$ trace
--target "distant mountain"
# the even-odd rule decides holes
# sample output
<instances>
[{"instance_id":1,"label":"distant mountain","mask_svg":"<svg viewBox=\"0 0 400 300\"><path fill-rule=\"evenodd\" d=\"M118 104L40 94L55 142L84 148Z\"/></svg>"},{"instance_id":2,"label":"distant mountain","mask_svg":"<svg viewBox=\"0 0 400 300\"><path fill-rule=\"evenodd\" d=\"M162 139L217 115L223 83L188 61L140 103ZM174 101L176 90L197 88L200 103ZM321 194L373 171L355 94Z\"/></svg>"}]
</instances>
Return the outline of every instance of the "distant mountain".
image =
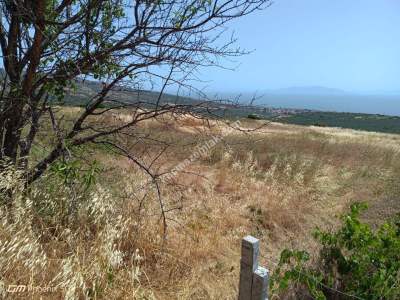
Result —
<instances>
[{"instance_id":1,"label":"distant mountain","mask_svg":"<svg viewBox=\"0 0 400 300\"><path fill-rule=\"evenodd\" d=\"M339 89L325 87L319 86L301 86L299 87L292 87L273 90L268 91L268 93L276 94L295 95L343 95L348 94L346 91Z\"/></svg>"}]
</instances>

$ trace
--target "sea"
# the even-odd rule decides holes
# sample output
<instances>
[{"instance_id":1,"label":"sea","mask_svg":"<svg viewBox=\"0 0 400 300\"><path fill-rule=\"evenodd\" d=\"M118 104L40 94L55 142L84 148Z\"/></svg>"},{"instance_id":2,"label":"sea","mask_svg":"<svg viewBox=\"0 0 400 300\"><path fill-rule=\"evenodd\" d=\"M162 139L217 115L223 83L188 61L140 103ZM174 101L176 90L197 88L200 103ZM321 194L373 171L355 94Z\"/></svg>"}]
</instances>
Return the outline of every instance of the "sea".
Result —
<instances>
[{"instance_id":1,"label":"sea","mask_svg":"<svg viewBox=\"0 0 400 300\"><path fill-rule=\"evenodd\" d=\"M400 116L400 95L319 95L307 95L299 94L295 95L269 94L264 94L257 99L254 104L259 105L265 105L278 108L288 108L307 109L324 111L345 112L359 113L378 114L394 116Z\"/></svg>"}]
</instances>

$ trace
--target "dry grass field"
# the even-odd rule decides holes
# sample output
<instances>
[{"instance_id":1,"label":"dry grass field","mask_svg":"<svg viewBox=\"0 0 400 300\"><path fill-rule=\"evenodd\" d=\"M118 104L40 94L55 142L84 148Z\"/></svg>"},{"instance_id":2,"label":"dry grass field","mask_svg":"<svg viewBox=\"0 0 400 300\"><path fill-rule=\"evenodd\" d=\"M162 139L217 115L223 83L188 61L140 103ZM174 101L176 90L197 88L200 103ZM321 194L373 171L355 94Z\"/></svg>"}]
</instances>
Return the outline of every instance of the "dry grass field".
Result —
<instances>
[{"instance_id":1,"label":"dry grass field","mask_svg":"<svg viewBox=\"0 0 400 300\"><path fill-rule=\"evenodd\" d=\"M188 117L176 120L150 121L135 131L134 137L126 138L125 144L148 163L161 152L163 153L151 168L155 171L169 170L187 158L213 136L221 137L220 141L175 176L166 181L159 177L160 194L146 175L127 158L97 145L82 150L82 157L88 161L96 160L102 168L95 185L89 189L83 189L77 184L62 185L52 171L32 188L28 195L18 192L18 172L11 170L2 175L1 186L14 186L16 205L10 210L1 209L0 238L0 295L9 299L234 299L237 295L241 238L250 233L261 240L262 263L273 272L281 251L286 248L297 247L316 253L317 245L310 236L315 227L334 228L338 221L337 217L356 201L366 201L370 208L363 217L373 225L400 211L400 136L331 128L307 127L270 123L253 132L246 130L262 126L262 121L241 120L240 130L231 130L224 123L210 122L207 127L203 121ZM35 291L9 294L6 287L11 284L21 284L33 287L48 287L46 291ZM160 200L164 208L167 227L165 234L160 211ZM109 116L101 122L118 122L115 117Z\"/></svg>"}]
</instances>

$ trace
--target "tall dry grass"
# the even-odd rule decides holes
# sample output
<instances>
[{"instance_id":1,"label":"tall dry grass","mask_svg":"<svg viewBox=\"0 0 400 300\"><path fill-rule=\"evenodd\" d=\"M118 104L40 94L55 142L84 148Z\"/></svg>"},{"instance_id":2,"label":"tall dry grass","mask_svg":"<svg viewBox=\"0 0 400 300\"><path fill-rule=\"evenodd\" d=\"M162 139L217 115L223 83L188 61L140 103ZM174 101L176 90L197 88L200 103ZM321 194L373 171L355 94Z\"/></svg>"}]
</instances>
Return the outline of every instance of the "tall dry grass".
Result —
<instances>
[{"instance_id":1,"label":"tall dry grass","mask_svg":"<svg viewBox=\"0 0 400 300\"><path fill-rule=\"evenodd\" d=\"M11 168L1 174L0 188L14 189L12 207L1 206L0 253L1 295L6 298L53 299L236 299L237 291L241 238L250 233L261 239L262 263L272 270L281 250L287 247L304 248L314 252L317 246L309 235L316 226L327 228L337 225L336 217L354 201L368 201L371 205L370 213L364 216L372 222L378 222L385 216L395 213L399 208L400 165L398 148L383 145L386 138L395 146L392 137L379 136L382 145L369 137L331 135L339 131L320 132L302 127L287 126L268 129L250 134L230 133L208 153L202 156L171 182L160 182L163 202L167 211L167 237L164 237L157 192L152 184L128 159L114 155L102 149L92 148L93 157L100 161L105 170L91 189L82 191L75 185L64 185L50 173L28 191L22 190L19 172ZM184 120L180 125L166 126L151 122L139 130L151 136L164 139L175 146L168 149L155 168L164 168L176 165L205 140L204 130L193 130L201 125L191 120ZM46 292L7 293L10 283L54 288ZM135 144L138 152L146 150L150 158L160 150L160 144Z\"/></svg>"}]
</instances>

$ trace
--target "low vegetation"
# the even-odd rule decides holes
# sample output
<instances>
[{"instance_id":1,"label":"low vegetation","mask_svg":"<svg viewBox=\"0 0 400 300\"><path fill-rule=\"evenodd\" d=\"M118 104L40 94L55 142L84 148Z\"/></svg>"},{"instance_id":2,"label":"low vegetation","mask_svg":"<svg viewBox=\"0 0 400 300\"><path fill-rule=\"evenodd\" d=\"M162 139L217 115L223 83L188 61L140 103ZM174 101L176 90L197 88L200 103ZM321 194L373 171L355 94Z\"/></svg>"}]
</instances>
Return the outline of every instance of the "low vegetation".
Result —
<instances>
[{"instance_id":1,"label":"low vegetation","mask_svg":"<svg viewBox=\"0 0 400 300\"><path fill-rule=\"evenodd\" d=\"M0 298L9 299L236 299L237 293L241 238L250 233L260 238L264 265L278 276L282 267L278 259L283 249L306 249L310 257L307 269L317 276L315 285L298 291L296 286L274 292L282 298L306 298L311 295L326 296L318 282L328 285L337 280L339 289L365 297L375 297L380 289L385 291L384 297L398 297L397 290L387 292L396 282L395 271L384 259L397 259L393 224L380 225L399 211L400 183L399 136L329 128L340 117L312 120L313 128L258 121L259 116L271 116L267 108L241 107L236 100L211 99L192 85L199 81L198 70L207 67L229 67L221 64L248 52L237 46L235 36L226 36L229 23L270 6L271 0L159 1L85 0L2 1L0 23L0 49L3 68L0 75ZM380 262L377 280L366 282L377 285L367 290L355 284L343 284L334 267L318 274L316 265L322 244L309 238L315 227L320 227L323 247L356 250L353 261L361 261L354 280L366 286L363 270L370 269L370 257ZM339 223L335 216L344 213L350 205L359 200L367 202L371 208L360 217L367 224L390 230L380 235L353 217L358 230L373 242L365 247L347 249L347 240L335 231ZM357 124L385 124L382 130L376 125L357 128L378 131L396 132L398 120L381 117L365 121L362 117ZM227 112L236 107L233 118L243 118L233 130ZM378 257L362 255L385 241ZM179 94L195 96L202 101L164 94L175 89ZM286 116L294 110L281 111Z\"/></svg>"},{"instance_id":2,"label":"low vegetation","mask_svg":"<svg viewBox=\"0 0 400 300\"><path fill-rule=\"evenodd\" d=\"M325 249L348 242L335 233L340 223L337 216L346 212L352 203L364 200L371 207L360 215L362 220L375 228L391 217L399 210L400 136L326 128L312 128L270 123L255 131L245 130L262 126L263 120L241 120L241 130L230 130L225 124L212 121L206 126L203 121L188 117L184 119L150 120L122 141L131 149L149 161L160 155L152 170L168 170L187 158L214 135L223 138L210 151L202 152L195 161L167 181L160 179L158 187L127 157L118 155L107 145L93 144L75 150L73 157L80 158L78 163L66 157L53 164L47 173L27 190L21 187L20 172L9 166L1 175L1 189L13 190L13 206L1 205L0 244L2 296L11 299L16 295L6 292L9 284L20 284L35 287L48 287L47 291L25 294L36 299L75 298L102 299L233 299L237 296L241 238L249 233L261 239L262 262L274 275L283 270L278 258L284 249L305 249L310 259L306 263L312 273L320 256L321 243L311 238L316 226L320 228ZM361 288L331 282L335 265L331 258L325 277L317 276L314 292L321 291L318 281L337 289L368 298ZM361 230L373 239L372 246L378 247L374 239L383 240L383 235L376 234L360 222ZM290 291L274 291L287 299L298 298L297 287L290 286ZM148 142L161 139L170 146L165 149L161 144ZM35 158L40 159L42 149L36 144ZM361 268L368 268L368 257L364 258ZM307 289L303 289L304 298L308 295ZM72 109L64 115L74 114ZM45 143L53 142L42 137ZM164 217L159 208L163 205ZM341 277L333 277L340 283Z\"/></svg>"},{"instance_id":3,"label":"low vegetation","mask_svg":"<svg viewBox=\"0 0 400 300\"><path fill-rule=\"evenodd\" d=\"M400 215L390 221L384 223L375 230L368 224L359 220L360 212L367 207L360 204L352 204L350 212L342 216L343 226L335 232L316 230L314 235L322 247L318 256L319 264L309 266L310 255L307 251L291 250L284 250L281 255L279 266L275 271L272 286L277 286L277 290L286 290L291 284L298 288L305 287L314 299L335 299L339 298L372 299L399 299L400 292Z\"/></svg>"},{"instance_id":4,"label":"low vegetation","mask_svg":"<svg viewBox=\"0 0 400 300\"><path fill-rule=\"evenodd\" d=\"M337 127L368 131L400 134L400 117L396 116L392 116L356 113L332 112L315 112L296 113L284 118L280 118L280 121L286 122L291 124L308 125L327 127Z\"/></svg>"}]
</instances>

